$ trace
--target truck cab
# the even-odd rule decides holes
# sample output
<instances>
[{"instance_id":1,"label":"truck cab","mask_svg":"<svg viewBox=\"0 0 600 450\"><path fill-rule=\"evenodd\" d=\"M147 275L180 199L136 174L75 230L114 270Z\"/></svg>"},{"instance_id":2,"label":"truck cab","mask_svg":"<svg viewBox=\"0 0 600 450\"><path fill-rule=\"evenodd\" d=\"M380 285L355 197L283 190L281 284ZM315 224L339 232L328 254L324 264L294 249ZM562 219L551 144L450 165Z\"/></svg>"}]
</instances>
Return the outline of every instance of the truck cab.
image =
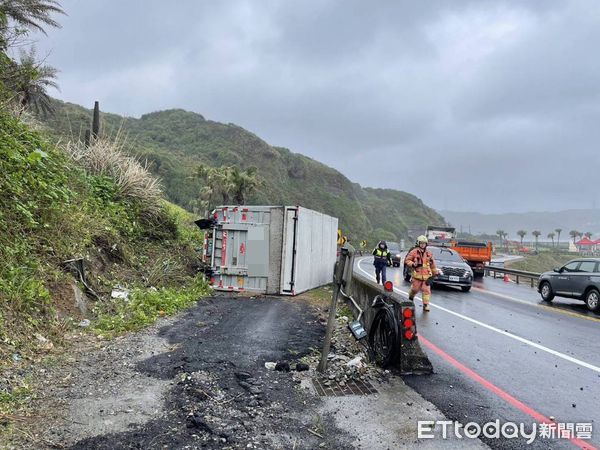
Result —
<instances>
[{"instance_id":1,"label":"truck cab","mask_svg":"<svg viewBox=\"0 0 600 450\"><path fill-rule=\"evenodd\" d=\"M426 233L430 245L437 247L449 247L462 256L462 257L472 269L475 276L484 276L485 266L491 262L492 256L492 243L466 241L462 240L457 240L455 227L448 227L428 226Z\"/></svg>"}]
</instances>

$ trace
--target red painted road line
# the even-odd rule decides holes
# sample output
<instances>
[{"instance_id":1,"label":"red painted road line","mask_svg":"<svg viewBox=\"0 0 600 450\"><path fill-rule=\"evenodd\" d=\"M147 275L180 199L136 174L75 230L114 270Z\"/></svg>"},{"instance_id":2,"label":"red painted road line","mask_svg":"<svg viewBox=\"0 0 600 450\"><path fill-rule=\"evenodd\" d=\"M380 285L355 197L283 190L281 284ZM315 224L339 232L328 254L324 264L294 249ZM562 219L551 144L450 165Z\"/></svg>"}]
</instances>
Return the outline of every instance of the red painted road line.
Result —
<instances>
[{"instance_id":1,"label":"red painted road line","mask_svg":"<svg viewBox=\"0 0 600 450\"><path fill-rule=\"evenodd\" d=\"M427 347L437 354L464 374L484 387L511 405L540 423L555 424L556 422L551 420L547 417L520 401L481 376L477 373L464 365L425 338L419 334L419 340ZM599 450L589 443L583 440L575 438L570 438L571 443L580 448L586 450Z\"/></svg>"}]
</instances>

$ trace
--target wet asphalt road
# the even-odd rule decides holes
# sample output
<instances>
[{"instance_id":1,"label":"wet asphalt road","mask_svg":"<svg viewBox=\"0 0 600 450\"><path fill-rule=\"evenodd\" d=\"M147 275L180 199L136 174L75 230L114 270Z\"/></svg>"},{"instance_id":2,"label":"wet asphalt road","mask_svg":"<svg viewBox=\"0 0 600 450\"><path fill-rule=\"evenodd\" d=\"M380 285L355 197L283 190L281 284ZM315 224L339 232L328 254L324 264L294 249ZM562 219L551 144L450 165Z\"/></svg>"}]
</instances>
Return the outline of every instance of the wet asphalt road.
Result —
<instances>
[{"instance_id":1,"label":"wet asphalt road","mask_svg":"<svg viewBox=\"0 0 600 450\"><path fill-rule=\"evenodd\" d=\"M470 293L463 293L457 288L445 287L433 288L431 313L423 314L418 307L417 320L419 335L466 367L462 371L430 347L423 345L434 366L435 374L427 377L405 377L407 383L439 408L451 419L466 423L473 421L481 424L491 421L526 423L531 428L535 413L566 423L594 423L593 439L579 442L600 448L600 315L588 313L582 303L564 299L556 299L552 307L542 303L536 289L487 277L476 281ZM529 448L576 448L576 444L567 440L538 439ZM526 446L522 439L482 439L493 448L522 448ZM388 277L401 294L408 291L409 284L402 280L401 269L388 269ZM369 257L358 261L356 271L364 276L371 276L373 268ZM503 391L522 403L523 407L518 408L490 385ZM476 380L469 368L484 379Z\"/></svg>"}]
</instances>

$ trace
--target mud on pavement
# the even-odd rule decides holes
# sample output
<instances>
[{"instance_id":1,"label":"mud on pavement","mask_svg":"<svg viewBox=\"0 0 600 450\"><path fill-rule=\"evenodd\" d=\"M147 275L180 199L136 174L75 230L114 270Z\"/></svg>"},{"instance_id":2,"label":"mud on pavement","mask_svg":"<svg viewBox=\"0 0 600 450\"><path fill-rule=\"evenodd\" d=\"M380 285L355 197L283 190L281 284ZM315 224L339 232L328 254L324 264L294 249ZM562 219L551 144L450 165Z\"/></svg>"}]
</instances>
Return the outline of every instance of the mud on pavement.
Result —
<instances>
[{"instance_id":1,"label":"mud on pavement","mask_svg":"<svg viewBox=\"0 0 600 450\"><path fill-rule=\"evenodd\" d=\"M268 361L295 360L302 357L322 339L323 327L314 314L303 305L287 300L268 298L218 298L204 301L174 324L161 330L158 334L177 347L172 351L159 354L138 363L137 370L154 378L173 381L174 385L165 395L163 416L126 432L103 435L79 441L72 448L139 448L184 447L221 448L227 447L256 448L292 448L316 448L323 441L305 431L312 421L309 411L314 401L295 387L290 373L266 370L264 363Z\"/></svg>"},{"instance_id":2,"label":"mud on pavement","mask_svg":"<svg viewBox=\"0 0 600 450\"><path fill-rule=\"evenodd\" d=\"M315 309L303 302L284 298L246 298L216 297L202 300L193 308L163 325L104 344L102 348L82 355L78 359L76 373L61 374L57 377L74 378L72 383L57 379L41 405L49 416L39 420L45 424L28 432L36 446L83 449L170 448L350 448L342 432L334 427L333 420L316 415L318 398L301 388L292 373L265 369L266 361L289 361L293 370L296 361L320 347L325 328Z\"/></svg>"}]
</instances>

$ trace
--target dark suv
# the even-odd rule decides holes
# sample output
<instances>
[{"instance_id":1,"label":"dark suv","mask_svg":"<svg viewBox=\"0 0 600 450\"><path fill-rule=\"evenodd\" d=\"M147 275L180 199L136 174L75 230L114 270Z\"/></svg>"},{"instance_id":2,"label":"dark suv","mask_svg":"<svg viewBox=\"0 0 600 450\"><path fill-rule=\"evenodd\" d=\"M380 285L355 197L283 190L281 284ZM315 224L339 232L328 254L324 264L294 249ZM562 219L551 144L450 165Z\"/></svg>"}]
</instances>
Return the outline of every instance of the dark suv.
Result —
<instances>
[{"instance_id":1,"label":"dark suv","mask_svg":"<svg viewBox=\"0 0 600 450\"><path fill-rule=\"evenodd\" d=\"M577 259L569 262L561 268L557 268L552 271L543 273L539 278L538 289L544 301L550 302L556 296L572 298L583 300L586 304L589 310L596 312L600 310L600 258L586 258L584 259Z\"/></svg>"},{"instance_id":2,"label":"dark suv","mask_svg":"<svg viewBox=\"0 0 600 450\"><path fill-rule=\"evenodd\" d=\"M471 288L473 280L473 272L471 268L465 261L460 254L450 248L429 246L427 250L431 252L437 267L442 273L433 277L433 284L439 284L460 287L464 292L468 292ZM406 281L410 281L412 269L404 264L403 271L403 276Z\"/></svg>"}]
</instances>

